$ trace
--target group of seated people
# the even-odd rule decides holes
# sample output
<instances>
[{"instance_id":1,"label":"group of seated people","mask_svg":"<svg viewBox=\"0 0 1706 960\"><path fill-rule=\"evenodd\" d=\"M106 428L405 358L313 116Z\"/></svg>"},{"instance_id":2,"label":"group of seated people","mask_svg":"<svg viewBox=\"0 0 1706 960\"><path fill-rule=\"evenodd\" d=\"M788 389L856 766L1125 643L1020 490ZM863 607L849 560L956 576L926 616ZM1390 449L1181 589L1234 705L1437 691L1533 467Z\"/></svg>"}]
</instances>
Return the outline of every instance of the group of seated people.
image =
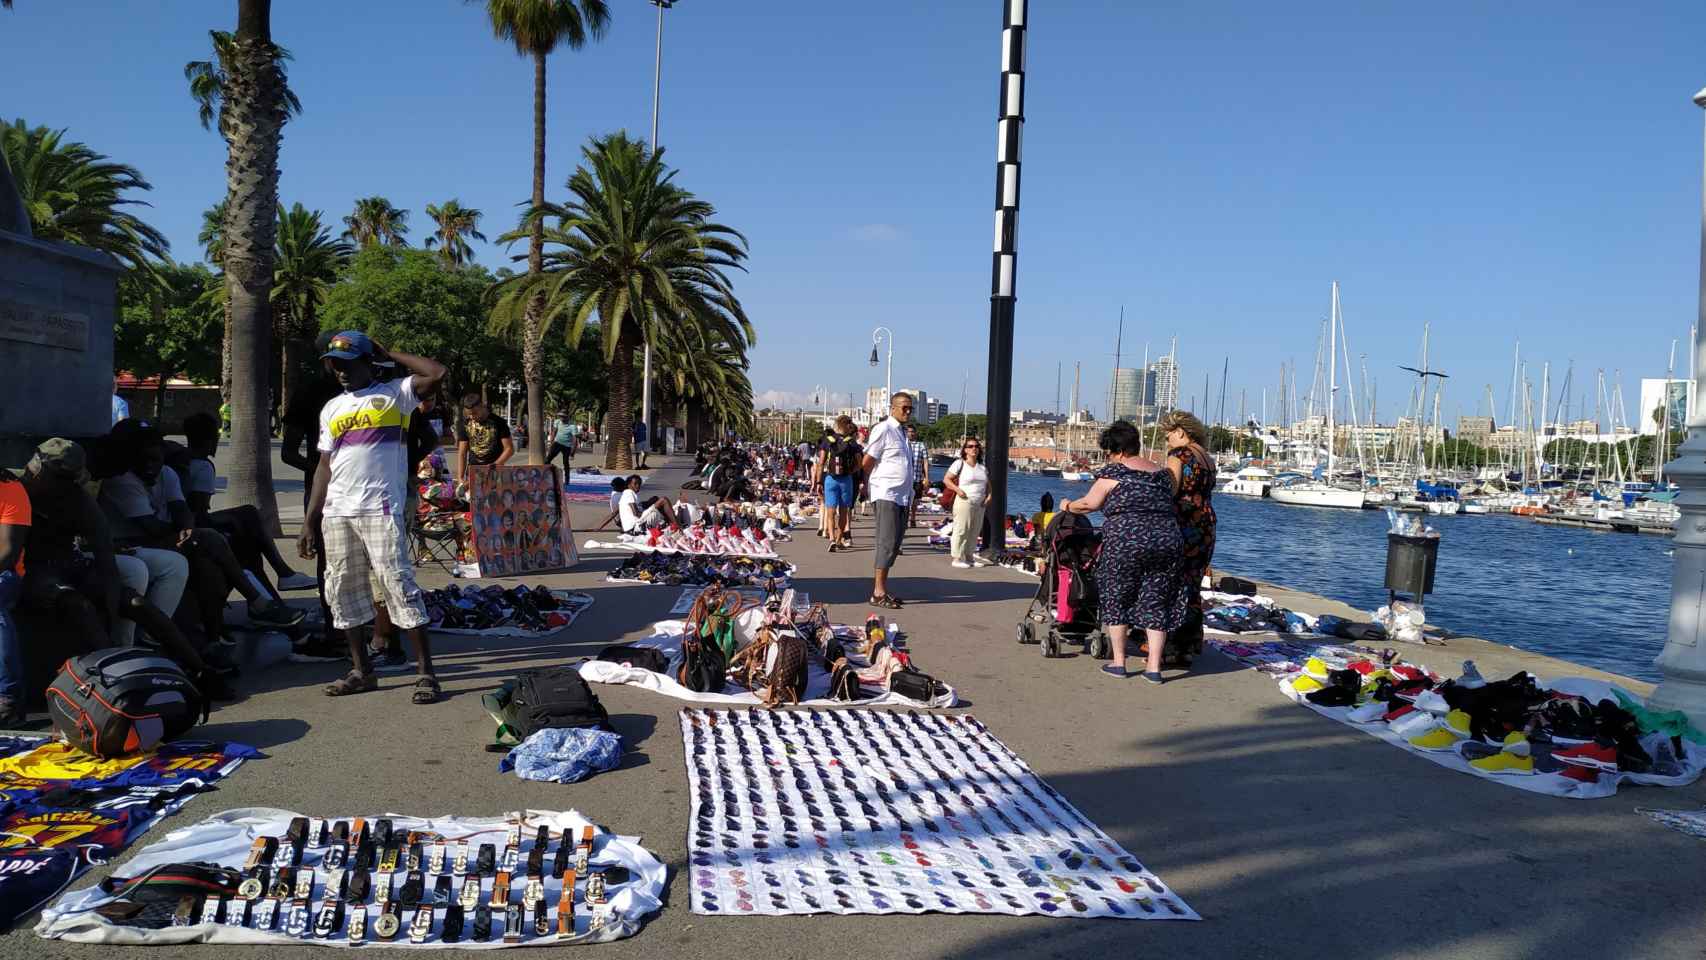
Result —
<instances>
[{"instance_id":1,"label":"group of seated people","mask_svg":"<svg viewBox=\"0 0 1706 960\"><path fill-rule=\"evenodd\" d=\"M183 423L187 446L168 442L154 425L141 419L124 419L88 447L59 437L40 444L21 474L0 469L0 726L23 719L65 659L108 646L151 645L179 663L208 698L229 700L235 667L225 620L227 600L234 591L245 600L248 621L271 627L292 627L304 614L284 603L280 590L312 589L318 582L295 571L281 556L254 506L211 510L218 477L212 458L220 435L216 417L198 413Z\"/></svg>"}]
</instances>

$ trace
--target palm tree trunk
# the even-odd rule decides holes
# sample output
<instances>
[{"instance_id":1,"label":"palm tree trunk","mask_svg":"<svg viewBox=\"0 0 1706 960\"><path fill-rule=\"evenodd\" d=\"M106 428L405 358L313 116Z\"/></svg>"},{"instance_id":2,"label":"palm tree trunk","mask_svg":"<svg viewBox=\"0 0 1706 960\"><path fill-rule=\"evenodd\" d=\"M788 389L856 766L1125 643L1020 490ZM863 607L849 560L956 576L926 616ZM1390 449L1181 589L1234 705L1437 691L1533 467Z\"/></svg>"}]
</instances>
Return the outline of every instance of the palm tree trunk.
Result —
<instances>
[{"instance_id":1,"label":"palm tree trunk","mask_svg":"<svg viewBox=\"0 0 1706 960\"><path fill-rule=\"evenodd\" d=\"M270 35L270 0L238 0L238 23L234 41L234 63L228 74L224 100L231 120L226 131L229 146L227 163L228 199L224 261L232 322L232 409L231 452L226 460L231 498L257 507L270 533L281 536L271 467L270 404L271 317L270 290L274 264L277 218L278 156L285 114L280 73Z\"/></svg>"},{"instance_id":2,"label":"palm tree trunk","mask_svg":"<svg viewBox=\"0 0 1706 960\"><path fill-rule=\"evenodd\" d=\"M606 419L606 469L633 469L633 447L634 356L637 340L626 331L633 329L630 323L618 339L608 370L608 413Z\"/></svg>"},{"instance_id":3,"label":"palm tree trunk","mask_svg":"<svg viewBox=\"0 0 1706 960\"><path fill-rule=\"evenodd\" d=\"M224 316L221 370L221 396L228 402L232 395L233 360L233 322L230 298L227 293L223 305Z\"/></svg>"},{"instance_id":4,"label":"palm tree trunk","mask_svg":"<svg viewBox=\"0 0 1706 960\"><path fill-rule=\"evenodd\" d=\"M528 462L543 463L544 450L543 433L543 353L541 344L544 297L542 291L530 299L525 314L523 348L523 363L527 402L526 419L530 448ZM536 52L534 56L534 135L532 201L534 209L544 204L546 113L546 63L544 54ZM532 225L529 246L528 271L534 278L543 272L543 221L536 219Z\"/></svg>"}]
</instances>

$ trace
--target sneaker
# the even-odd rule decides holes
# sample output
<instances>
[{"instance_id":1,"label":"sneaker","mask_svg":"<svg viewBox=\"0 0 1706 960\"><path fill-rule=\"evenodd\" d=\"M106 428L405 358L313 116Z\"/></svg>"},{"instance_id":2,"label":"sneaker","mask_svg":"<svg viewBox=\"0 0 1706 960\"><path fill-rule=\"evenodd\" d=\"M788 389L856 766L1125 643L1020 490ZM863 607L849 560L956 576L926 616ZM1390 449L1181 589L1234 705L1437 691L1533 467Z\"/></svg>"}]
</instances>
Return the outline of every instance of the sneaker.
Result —
<instances>
[{"instance_id":1,"label":"sneaker","mask_svg":"<svg viewBox=\"0 0 1706 960\"><path fill-rule=\"evenodd\" d=\"M1413 704L1417 710L1442 715L1450 713L1451 709L1445 698L1435 691L1429 690L1420 694L1414 699Z\"/></svg>"},{"instance_id":2,"label":"sneaker","mask_svg":"<svg viewBox=\"0 0 1706 960\"><path fill-rule=\"evenodd\" d=\"M1472 767L1485 773L1505 775L1528 775L1534 773L1534 763L1529 742L1521 732L1514 732L1506 737L1503 750L1497 755L1469 762Z\"/></svg>"},{"instance_id":3,"label":"sneaker","mask_svg":"<svg viewBox=\"0 0 1706 960\"><path fill-rule=\"evenodd\" d=\"M1377 722L1385 720L1390 707L1387 702L1375 700L1349 711L1346 717L1350 722L1364 724Z\"/></svg>"},{"instance_id":4,"label":"sneaker","mask_svg":"<svg viewBox=\"0 0 1706 960\"><path fill-rule=\"evenodd\" d=\"M993 561L987 559L981 556L974 556L973 562L973 566L978 567L984 567L992 565Z\"/></svg>"},{"instance_id":5,"label":"sneaker","mask_svg":"<svg viewBox=\"0 0 1706 960\"><path fill-rule=\"evenodd\" d=\"M1407 742L1420 749L1435 751L1454 750L1460 742L1469 737L1471 722L1469 716L1461 711L1450 711L1442 724L1426 734L1412 738Z\"/></svg>"},{"instance_id":6,"label":"sneaker","mask_svg":"<svg viewBox=\"0 0 1706 960\"><path fill-rule=\"evenodd\" d=\"M1594 741L1567 750L1553 751L1553 757L1563 763L1578 767L1608 772L1619 772L1619 767L1616 747Z\"/></svg>"},{"instance_id":7,"label":"sneaker","mask_svg":"<svg viewBox=\"0 0 1706 960\"><path fill-rule=\"evenodd\" d=\"M297 572L293 572L289 575L278 579L276 586L281 591L303 591L315 589L319 584L318 578Z\"/></svg>"},{"instance_id":8,"label":"sneaker","mask_svg":"<svg viewBox=\"0 0 1706 960\"><path fill-rule=\"evenodd\" d=\"M1457 681L1456 686L1465 689L1473 689L1485 686L1486 682L1472 660L1465 660L1463 664L1463 674Z\"/></svg>"},{"instance_id":9,"label":"sneaker","mask_svg":"<svg viewBox=\"0 0 1706 960\"><path fill-rule=\"evenodd\" d=\"M295 609L281 602L275 600L259 605L251 605L248 611L250 621L272 626L292 626L301 622L305 615L304 611Z\"/></svg>"},{"instance_id":10,"label":"sneaker","mask_svg":"<svg viewBox=\"0 0 1706 960\"><path fill-rule=\"evenodd\" d=\"M373 672L397 672L409 669L410 663L406 656L401 651L389 650L369 654Z\"/></svg>"},{"instance_id":11,"label":"sneaker","mask_svg":"<svg viewBox=\"0 0 1706 960\"><path fill-rule=\"evenodd\" d=\"M954 560L951 564L952 567L958 569L972 569L972 564L970 564L960 560Z\"/></svg>"},{"instance_id":12,"label":"sneaker","mask_svg":"<svg viewBox=\"0 0 1706 960\"><path fill-rule=\"evenodd\" d=\"M1303 673L1318 680L1325 681L1328 677L1330 669L1325 662L1316 657L1310 657L1303 666Z\"/></svg>"},{"instance_id":13,"label":"sneaker","mask_svg":"<svg viewBox=\"0 0 1706 960\"><path fill-rule=\"evenodd\" d=\"M347 661L349 658L348 645L342 641L322 634L314 634L293 645L288 660L299 663L314 662Z\"/></svg>"},{"instance_id":14,"label":"sneaker","mask_svg":"<svg viewBox=\"0 0 1706 960\"><path fill-rule=\"evenodd\" d=\"M1301 695L1305 695L1323 689L1326 684L1312 676L1305 674L1293 677L1291 682L1292 690Z\"/></svg>"},{"instance_id":15,"label":"sneaker","mask_svg":"<svg viewBox=\"0 0 1706 960\"><path fill-rule=\"evenodd\" d=\"M15 729L24 723L26 715L20 703L9 697L0 697L0 729Z\"/></svg>"}]
</instances>

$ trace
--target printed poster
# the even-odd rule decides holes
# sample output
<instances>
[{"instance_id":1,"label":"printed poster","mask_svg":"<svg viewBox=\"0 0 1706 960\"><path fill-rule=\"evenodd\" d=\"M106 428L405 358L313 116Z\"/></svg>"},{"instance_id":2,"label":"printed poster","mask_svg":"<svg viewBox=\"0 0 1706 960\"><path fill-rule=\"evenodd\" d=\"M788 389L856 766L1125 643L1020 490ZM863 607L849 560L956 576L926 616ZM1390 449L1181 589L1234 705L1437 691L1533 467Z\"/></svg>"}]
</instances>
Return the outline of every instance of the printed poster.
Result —
<instances>
[{"instance_id":1,"label":"printed poster","mask_svg":"<svg viewBox=\"0 0 1706 960\"><path fill-rule=\"evenodd\" d=\"M561 477L556 465L507 465L495 467L476 467L470 470L469 497L473 536L472 545L480 577L503 577L562 570L574 565L577 560L569 517L563 502Z\"/></svg>"}]
</instances>

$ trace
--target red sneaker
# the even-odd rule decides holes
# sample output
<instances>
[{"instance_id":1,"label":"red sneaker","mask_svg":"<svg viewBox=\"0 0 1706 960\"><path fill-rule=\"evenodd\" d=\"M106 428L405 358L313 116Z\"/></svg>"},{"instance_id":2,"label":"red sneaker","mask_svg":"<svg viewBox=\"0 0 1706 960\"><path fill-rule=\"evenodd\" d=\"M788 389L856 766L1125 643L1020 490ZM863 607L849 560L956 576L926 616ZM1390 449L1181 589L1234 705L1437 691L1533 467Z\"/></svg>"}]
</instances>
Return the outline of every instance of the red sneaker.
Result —
<instances>
[{"instance_id":1,"label":"red sneaker","mask_svg":"<svg viewBox=\"0 0 1706 960\"><path fill-rule=\"evenodd\" d=\"M1585 744L1567 750L1554 752L1553 757L1563 763L1578 767L1607 772L1616 772L1620 770L1616 746L1604 745L1596 741L1591 741Z\"/></svg>"},{"instance_id":2,"label":"red sneaker","mask_svg":"<svg viewBox=\"0 0 1706 960\"><path fill-rule=\"evenodd\" d=\"M1355 672L1364 677L1366 677L1382 668L1370 661L1366 660L1360 660L1347 664L1347 668Z\"/></svg>"}]
</instances>

